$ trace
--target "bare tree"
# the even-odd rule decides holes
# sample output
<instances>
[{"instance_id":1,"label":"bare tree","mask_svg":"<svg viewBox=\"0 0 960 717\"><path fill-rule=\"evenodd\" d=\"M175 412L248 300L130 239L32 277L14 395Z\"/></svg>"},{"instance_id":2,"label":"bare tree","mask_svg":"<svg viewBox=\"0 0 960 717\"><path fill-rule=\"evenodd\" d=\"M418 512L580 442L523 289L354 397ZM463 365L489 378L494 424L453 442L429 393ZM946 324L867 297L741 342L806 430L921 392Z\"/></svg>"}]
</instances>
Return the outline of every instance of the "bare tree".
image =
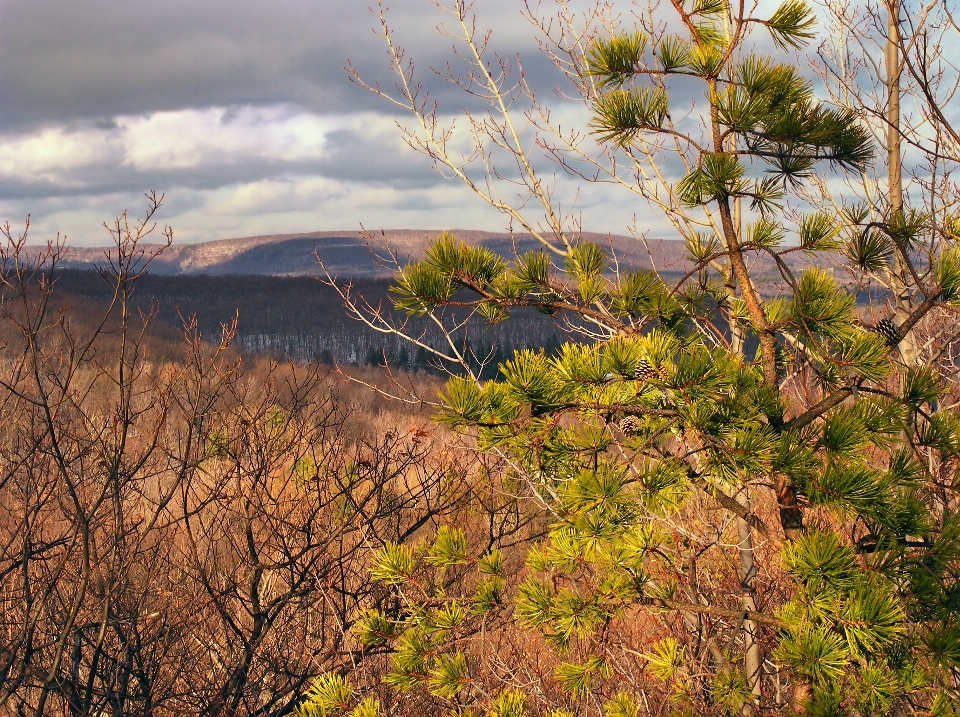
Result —
<instances>
[{"instance_id":1,"label":"bare tree","mask_svg":"<svg viewBox=\"0 0 960 717\"><path fill-rule=\"evenodd\" d=\"M31 256L26 232L16 237L6 228L0 314L0 547L0 709L12 714L281 715L292 713L309 681L326 671L354 669L373 676L380 669L376 652L359 651L348 637L357 615L367 608L389 608L394 598L369 579L368 557L386 542L412 543L454 514L466 516L493 541L520 529L523 520L488 492L472 490L479 465L444 449L446 438L429 431L401 429L384 420L348 430L351 406L321 366L247 362L229 348L236 324L226 326L213 344L200 335L194 318L185 318L178 360L159 360L170 348L151 330L156 311L141 314L130 309L137 284L159 252L142 249L162 197L150 194L145 217L135 223L123 215L108 227L115 241L101 272L113 295L107 303L76 306L61 302L55 284L65 247L57 242Z\"/></svg>"}]
</instances>

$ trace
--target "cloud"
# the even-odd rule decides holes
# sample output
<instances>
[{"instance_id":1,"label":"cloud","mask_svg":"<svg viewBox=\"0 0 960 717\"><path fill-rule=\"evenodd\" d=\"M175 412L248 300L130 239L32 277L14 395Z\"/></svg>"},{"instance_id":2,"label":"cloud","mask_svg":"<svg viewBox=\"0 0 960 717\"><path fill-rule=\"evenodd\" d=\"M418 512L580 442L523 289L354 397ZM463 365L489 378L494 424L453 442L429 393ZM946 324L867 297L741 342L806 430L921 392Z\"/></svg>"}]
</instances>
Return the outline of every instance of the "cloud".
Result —
<instances>
[{"instance_id":1,"label":"cloud","mask_svg":"<svg viewBox=\"0 0 960 717\"><path fill-rule=\"evenodd\" d=\"M446 180L431 168L430 160L405 146L391 118L367 112L348 115L319 115L292 106L269 107L221 107L158 112L149 115L118 116L101 123L76 123L31 133L0 133L0 217L14 219L33 213L35 239L50 239L57 231L68 234L76 245L100 245L106 237L98 225L127 208L135 215L143 203L141 191L152 187L168 196L161 220L175 226L177 241L197 241L267 233L291 233L315 230L368 228L460 228L504 230L508 219L488 206L457 180ZM583 225L593 230L622 232L636 208L637 197L608 186L588 186L547 164L540 179L554 188L556 201L584 212ZM567 126L583 121L582 109L560 110L553 119ZM451 151L469 154L470 140L462 131L450 140ZM508 200L519 191L508 183L499 184ZM511 167L507 161L501 165L508 177Z\"/></svg>"},{"instance_id":2,"label":"cloud","mask_svg":"<svg viewBox=\"0 0 960 717\"><path fill-rule=\"evenodd\" d=\"M290 165L304 164L319 161L324 140L324 123L318 116L282 106L266 107L216 108L157 113L146 117L119 118L117 122L126 139L125 163L140 171L153 170L183 170L227 164L236 164L253 160Z\"/></svg>"},{"instance_id":3,"label":"cloud","mask_svg":"<svg viewBox=\"0 0 960 717\"><path fill-rule=\"evenodd\" d=\"M406 148L394 122L410 120L403 110L350 83L342 68L348 58L367 81L391 88L394 80L382 39L370 31L377 19L366 8L374 0L155 0L0 0L0 219L33 215L34 239L45 240L63 230L78 244L103 244L101 222L128 208L134 214L143 203L142 191L153 188L168 194L161 220L173 225L181 242L245 235L358 227L505 228L507 220L458 183L446 181L432 169L430 161ZM429 0L389 0L393 37L417 62L417 77L448 119L484 105L429 70L456 59L451 38L436 34L438 22L457 31ZM476 4L478 27L494 26L489 53L522 53L527 81L554 104L550 90L562 77L536 49L534 29L521 17L522 0L484 0ZM579 203L592 214L584 221L593 229L621 231L631 212L594 190L582 190ZM555 117L566 126L584 126L584 108L558 104ZM556 195L569 207L581 183L559 172ZM462 130L453 139L450 148L469 156L472 146ZM507 162L498 165L508 176L516 170Z\"/></svg>"},{"instance_id":4,"label":"cloud","mask_svg":"<svg viewBox=\"0 0 960 717\"><path fill-rule=\"evenodd\" d=\"M213 216L258 216L291 212L314 212L330 203L348 199L350 191L341 185L335 186L321 177L303 177L299 178L269 179L221 188L209 194L203 206L205 212Z\"/></svg>"},{"instance_id":5,"label":"cloud","mask_svg":"<svg viewBox=\"0 0 960 717\"><path fill-rule=\"evenodd\" d=\"M9 181L19 178L25 181L53 183L61 182L70 183L69 177L75 170L119 159L123 151L116 130L82 129L73 132L63 127L43 128L39 133L0 138L0 178Z\"/></svg>"},{"instance_id":6,"label":"cloud","mask_svg":"<svg viewBox=\"0 0 960 717\"><path fill-rule=\"evenodd\" d=\"M321 80L321 41L326 25L321 8L316 3L275 0L269 3L247 0L168 0L150 3L121 0L4 0L0 5L0 97L4 98L1 120L8 127L55 121L220 105L281 103L294 99L306 106L319 106Z\"/></svg>"},{"instance_id":7,"label":"cloud","mask_svg":"<svg viewBox=\"0 0 960 717\"><path fill-rule=\"evenodd\" d=\"M215 106L296 104L315 112L395 111L376 97L351 85L343 67L349 59L370 81L390 80L385 45L371 30L377 23L364 0L341 2L333 0L164 0L158 3L123 0L0 0L0 125L11 128L78 119ZM436 35L435 25L443 18L429 0L394 0L389 14L399 41L416 48L422 77L435 93L460 94L432 76L426 65L442 65L451 43ZM480 4L484 18L499 22L494 45L504 50L518 42L535 55L532 33L521 19L518 0L486 0Z\"/></svg>"},{"instance_id":8,"label":"cloud","mask_svg":"<svg viewBox=\"0 0 960 717\"><path fill-rule=\"evenodd\" d=\"M404 144L392 120L372 113L336 116L317 115L291 106L255 107L244 106L159 112L144 116L116 116L107 123L49 127L33 132L0 134L0 187L8 198L104 193L132 186L210 188L271 178L310 175L337 178L346 181L365 181L380 185L428 186L444 181L431 169L429 160L415 156Z\"/></svg>"}]
</instances>

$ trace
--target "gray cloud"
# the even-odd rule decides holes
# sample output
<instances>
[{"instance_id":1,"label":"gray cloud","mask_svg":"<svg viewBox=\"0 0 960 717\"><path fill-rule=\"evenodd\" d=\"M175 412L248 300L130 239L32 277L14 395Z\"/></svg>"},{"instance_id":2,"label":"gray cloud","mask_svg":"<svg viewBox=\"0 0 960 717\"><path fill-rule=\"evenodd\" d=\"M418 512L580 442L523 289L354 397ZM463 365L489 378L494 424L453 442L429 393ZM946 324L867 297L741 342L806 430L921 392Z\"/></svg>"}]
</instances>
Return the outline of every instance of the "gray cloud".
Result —
<instances>
[{"instance_id":1,"label":"gray cloud","mask_svg":"<svg viewBox=\"0 0 960 717\"><path fill-rule=\"evenodd\" d=\"M341 2L329 0L160 0L148 3L128 0L0 0L0 130L8 139L28 136L47 126L81 138L122 131L117 119L212 107L224 108L219 125L229 128L245 108L283 106L321 116L396 113L402 110L351 83L342 67L349 59L368 81L393 86L384 42L371 31L377 21L364 0ZM348 181L428 187L443 181L424 158L416 157L396 140L397 132L391 127L388 134L338 129L326 136L323 157L304 160L259 156L256 147L192 167L139 167L130 165L116 147L104 149L98 158L51 174L26 171L0 176L0 191L7 200L101 194L139 187L202 189L272 177L318 175ZM418 62L418 76L444 109L457 115L464 106L478 110L481 104L429 70L453 58L450 40L438 35L436 25L445 19L430 0L394 0L388 15L397 40ZM520 16L520 0L486 0L478 4L480 28L487 22L496 26L492 48L528 50L524 67L532 83L549 74L546 86L557 79L535 48L532 29Z\"/></svg>"},{"instance_id":2,"label":"gray cloud","mask_svg":"<svg viewBox=\"0 0 960 717\"><path fill-rule=\"evenodd\" d=\"M365 141L354 133L344 130L331 133L338 146L330 157L304 162L276 161L248 159L233 164L205 165L189 169L155 169L142 170L105 163L88 165L55 181L25 177L21 179L0 179L0 195L6 200L38 199L52 197L79 197L126 191L131 187L150 187L163 191L186 190L208 190L227 185L250 183L269 178L292 178L312 176L321 176L344 181L402 188L423 188L440 184L446 181L431 169L427 160L411 161L411 156L401 154L396 148Z\"/></svg>"},{"instance_id":3,"label":"gray cloud","mask_svg":"<svg viewBox=\"0 0 960 717\"><path fill-rule=\"evenodd\" d=\"M372 183L421 187L433 185L447 181L433 171L427 158L414 156L410 149L381 136L372 138L360 132L350 129L338 129L325 135L324 155L319 164L320 172L325 176L346 181L359 181Z\"/></svg>"},{"instance_id":4,"label":"gray cloud","mask_svg":"<svg viewBox=\"0 0 960 717\"><path fill-rule=\"evenodd\" d=\"M377 19L366 8L376 0L0 0L0 220L34 212L35 226L45 231L69 230L74 237L98 236L97 224L125 206L137 207L144 189L168 192L167 217L188 240L271 232L355 227L360 222L384 227L462 225L501 229L502 217L432 171L429 161L404 148L392 123L403 111L352 84L342 69L348 58L368 82L394 86L383 42L371 30ZM456 61L451 40L437 35L436 25L444 19L430 0L388 0L395 41L417 62L418 78L449 116L480 109L483 103L436 77L428 67ZM477 0L478 27L494 27L490 52L521 53L528 81L544 100L561 77L537 50L534 30L521 16L522 0ZM573 181L561 176L560 183L571 197Z\"/></svg>"},{"instance_id":5,"label":"gray cloud","mask_svg":"<svg viewBox=\"0 0 960 717\"><path fill-rule=\"evenodd\" d=\"M320 56L325 25L323 7L311 2L228 0L165 0L161 2L131 2L127 0L4 0L0 5L0 120L6 127L79 118L110 118L115 115L232 104L271 104L296 99L305 106L320 107L321 87L329 69Z\"/></svg>"},{"instance_id":6,"label":"gray cloud","mask_svg":"<svg viewBox=\"0 0 960 717\"><path fill-rule=\"evenodd\" d=\"M0 0L0 125L8 129L88 117L108 123L114 115L210 106L296 104L315 112L397 111L376 97L353 86L342 69L348 58L366 79L392 85L385 46L371 31L377 21L364 0L159 0L151 3L125 0ZM389 16L397 29L396 41L409 47L416 58L427 90L460 106L464 104L464 94L434 77L427 66L444 64L451 42L437 36L435 27L443 18L428 0L394 0ZM491 20L497 27L493 48L525 51L525 67L533 78L551 71L535 50L531 28L521 19L517 0L484 0L481 20Z\"/></svg>"},{"instance_id":7,"label":"gray cloud","mask_svg":"<svg viewBox=\"0 0 960 717\"><path fill-rule=\"evenodd\" d=\"M196 168L189 171L175 170L155 170L141 171L109 165L91 165L77 173L76 182L66 181L32 180L28 177L23 181L0 180L0 194L7 200L38 199L60 197L83 197L129 191L131 187L149 187L161 191L208 190L227 185L248 183L272 177L299 177L319 174L318 162L300 164L248 161L231 166L226 165Z\"/></svg>"}]
</instances>

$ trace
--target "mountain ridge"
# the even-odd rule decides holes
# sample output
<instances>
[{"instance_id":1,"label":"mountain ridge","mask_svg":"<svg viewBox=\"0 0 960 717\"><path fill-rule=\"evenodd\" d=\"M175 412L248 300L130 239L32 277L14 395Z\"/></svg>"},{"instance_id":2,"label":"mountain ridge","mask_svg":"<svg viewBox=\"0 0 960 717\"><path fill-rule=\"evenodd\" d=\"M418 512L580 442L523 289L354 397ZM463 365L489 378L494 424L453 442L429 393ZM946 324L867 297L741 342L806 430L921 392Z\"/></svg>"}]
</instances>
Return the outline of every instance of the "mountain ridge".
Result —
<instances>
[{"instance_id":1,"label":"mountain ridge","mask_svg":"<svg viewBox=\"0 0 960 717\"><path fill-rule=\"evenodd\" d=\"M151 271L158 274L177 275L190 274L299 276L323 273L314 253L315 248L331 275L371 278L390 276L397 265L389 266L394 256L401 265L421 257L431 241L442 232L434 230L398 229L373 232L349 231L328 231L250 236L192 244L175 244L165 249L151 264ZM649 254L641 241L627 236L582 232L579 239L609 247L612 255L620 264L637 268L655 268L678 271L686 267L684 242L676 240L654 240L649 242ZM507 258L543 246L530 235L476 230L450 230L454 236L473 246L484 246ZM68 247L60 263L61 268L93 268L105 264L111 254L111 247ZM140 246L147 254L160 248L159 244L144 244Z\"/></svg>"}]
</instances>

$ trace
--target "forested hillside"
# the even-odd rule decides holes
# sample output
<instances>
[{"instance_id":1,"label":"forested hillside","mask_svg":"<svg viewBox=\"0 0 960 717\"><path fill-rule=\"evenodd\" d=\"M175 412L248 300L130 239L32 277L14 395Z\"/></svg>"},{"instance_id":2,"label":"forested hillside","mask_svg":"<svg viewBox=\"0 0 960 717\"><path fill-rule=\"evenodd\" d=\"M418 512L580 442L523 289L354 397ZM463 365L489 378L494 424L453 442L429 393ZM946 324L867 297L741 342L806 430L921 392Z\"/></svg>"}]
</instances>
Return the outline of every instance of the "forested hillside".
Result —
<instances>
[{"instance_id":1,"label":"forested hillside","mask_svg":"<svg viewBox=\"0 0 960 717\"><path fill-rule=\"evenodd\" d=\"M155 305L158 321L176 329L182 326L183 319L195 315L200 332L207 338L219 335L221 325L237 320L234 348L255 353L264 353L299 361L315 360L352 365L378 365L387 360L391 366L406 371L440 371L441 365L396 336L378 333L348 315L339 294L328 285L311 276L288 277L228 275L224 276L173 276L148 273L141 278L131 299L131 306L148 313ZM466 341L479 357L491 356L491 368L520 349L534 347L557 348L564 336L561 326L531 308L520 312L514 321L494 326L473 326L453 333L458 341ZM56 274L58 294L105 302L114 289L95 271L68 269ZM388 279L360 279L353 286L372 304L392 308ZM412 334L424 334L426 343L437 344L446 339L436 325L424 319L412 319L408 327ZM446 324L451 327L459 313L451 311ZM403 314L396 314L395 321L404 321Z\"/></svg>"},{"instance_id":2,"label":"forested hillside","mask_svg":"<svg viewBox=\"0 0 960 717\"><path fill-rule=\"evenodd\" d=\"M177 243L165 249L152 263L151 271L158 274L261 275L309 276L318 272L318 255L330 272L341 277L388 278L396 267L420 258L429 244L440 232L435 230L410 229L368 232L356 231L322 231L288 235L269 235L219 240L197 244ZM582 232L582 239L596 242L624 263L644 268L660 267L669 270L682 270L685 260L683 244L675 240L650 239L645 245L631 237ZM456 235L472 245L484 246L506 257L539 248L539 242L527 233L511 234L457 228ZM69 247L62 258L62 267L90 269L103 264L116 249L108 247ZM146 244L142 248L153 253L160 245Z\"/></svg>"}]
</instances>

